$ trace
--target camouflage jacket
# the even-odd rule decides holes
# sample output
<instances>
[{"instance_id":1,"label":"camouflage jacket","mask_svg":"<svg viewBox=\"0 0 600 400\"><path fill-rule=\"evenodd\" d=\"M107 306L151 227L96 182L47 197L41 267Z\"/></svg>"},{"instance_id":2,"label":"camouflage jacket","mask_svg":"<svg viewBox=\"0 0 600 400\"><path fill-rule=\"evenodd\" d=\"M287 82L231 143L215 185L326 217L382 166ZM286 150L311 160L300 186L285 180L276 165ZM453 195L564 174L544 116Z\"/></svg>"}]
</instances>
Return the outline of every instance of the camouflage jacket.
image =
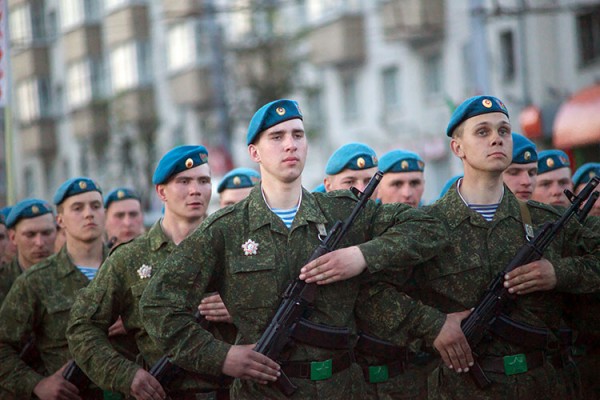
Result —
<instances>
[{"instance_id":1,"label":"camouflage jacket","mask_svg":"<svg viewBox=\"0 0 600 400\"><path fill-rule=\"evenodd\" d=\"M103 388L129 394L131 383L136 372L142 363L148 367L155 363L164 353L148 336L143 326L139 311L139 299L150 278L156 274L160 265L177 246L165 235L158 220L146 234L114 249L90 285L80 292L72 309L67 335L71 351L78 364L94 382ZM129 334L133 334L142 358L138 358L139 364L118 353L113 347L107 336L108 329L120 315ZM216 388L215 384L198 379L186 381L177 380L178 386L170 389L196 389L207 390Z\"/></svg>"},{"instance_id":2,"label":"camouflage jacket","mask_svg":"<svg viewBox=\"0 0 600 400\"><path fill-rule=\"evenodd\" d=\"M64 246L60 252L33 266L18 277L0 309L0 385L15 394L17 398L29 398L35 386L43 377L23 362L19 357L20 350L30 337L35 336L35 343L46 371L51 374L58 370L71 358L65 334L70 310L78 290L88 285L89 279L79 271L70 259Z\"/></svg>"},{"instance_id":3,"label":"camouflage jacket","mask_svg":"<svg viewBox=\"0 0 600 400\"><path fill-rule=\"evenodd\" d=\"M0 266L0 305L2 304L12 285L18 276L23 272L19 264L16 256L10 263L4 264Z\"/></svg>"},{"instance_id":4,"label":"camouflage jacket","mask_svg":"<svg viewBox=\"0 0 600 400\"><path fill-rule=\"evenodd\" d=\"M199 302L201 294L212 284L219 291L239 330L238 344L256 343L279 305L281 293L289 282L297 277L301 268L319 243L319 223L330 229L335 221L346 219L357 202L348 190L326 194L312 194L303 189L301 204L290 229L269 209L262 196L260 187L256 187L244 201L213 214L189 237L181 243L148 286L141 300L141 310L148 333L173 354L177 363L192 371L216 374L220 372L230 346L215 339L191 322L189 312ZM370 274L397 266L411 266L431 258L446 242L440 222L404 204L384 205L369 202L340 246L358 245L367 263ZM311 321L355 330L354 308L362 281L361 277L319 287ZM352 397L345 391L349 380L361 381L360 376L346 375L345 383L333 378L325 381L293 380L301 387L295 395L301 398L312 396ZM337 352L331 350L298 343L288 354L290 360L326 360ZM245 398L282 397L276 389L254 384L249 381L236 381L234 392ZM258 247L254 254L248 246L253 243Z\"/></svg>"}]
</instances>

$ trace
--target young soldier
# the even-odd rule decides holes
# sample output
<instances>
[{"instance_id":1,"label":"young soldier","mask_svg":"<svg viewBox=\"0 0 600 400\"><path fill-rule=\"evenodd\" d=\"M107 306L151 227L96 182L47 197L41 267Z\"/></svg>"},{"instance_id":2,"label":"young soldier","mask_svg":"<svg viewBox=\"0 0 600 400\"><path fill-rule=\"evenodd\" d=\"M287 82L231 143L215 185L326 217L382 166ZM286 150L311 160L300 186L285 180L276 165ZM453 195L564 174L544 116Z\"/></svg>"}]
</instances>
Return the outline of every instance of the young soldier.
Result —
<instances>
[{"instance_id":1,"label":"young soldier","mask_svg":"<svg viewBox=\"0 0 600 400\"><path fill-rule=\"evenodd\" d=\"M378 197L383 204L392 203L403 203L417 208L420 204L425 187L424 172L424 162L420 156L413 152L402 150L393 150L382 156L379 161L379 166L384 175L378 189Z\"/></svg>"},{"instance_id":2,"label":"young soldier","mask_svg":"<svg viewBox=\"0 0 600 400\"><path fill-rule=\"evenodd\" d=\"M360 143L349 143L342 146L333 153L326 164L326 176L324 179L324 185L327 192L332 191L334 186L337 190L344 189L348 189L353 186L362 192L377 170L378 161L375 151L367 145Z\"/></svg>"},{"instance_id":3,"label":"young soldier","mask_svg":"<svg viewBox=\"0 0 600 400\"><path fill-rule=\"evenodd\" d=\"M574 174L572 178L573 185L575 194L578 194L593 177L600 176L600 163L586 163L579 167ZM597 217L600 216L600 200L598 200L590 211L589 215Z\"/></svg>"},{"instance_id":4,"label":"young soldier","mask_svg":"<svg viewBox=\"0 0 600 400\"><path fill-rule=\"evenodd\" d=\"M77 363L93 381L103 388L113 390L139 399L165 398L165 390L156 379L143 368L149 368L164 355L163 350L151 340L144 329L138 309L139 299L150 278L156 274L161 263L203 220L211 198L211 181L207 150L202 146L178 146L164 155L158 163L153 178L157 195L164 204L164 216L145 234L129 243L115 248L104 264L95 280L86 288L81 291L72 309L69 327L67 333L70 348ZM217 376L212 380L187 375L178 379L169 388L169 395L175 399L184 394L191 397L201 393L209 398L209 391L214 397L220 389ZM128 333L134 334L140 353L136 362L131 361L112 347L108 339L108 329L120 316Z\"/></svg>"},{"instance_id":5,"label":"young soldier","mask_svg":"<svg viewBox=\"0 0 600 400\"><path fill-rule=\"evenodd\" d=\"M36 199L26 199L16 204L12 209L8 217L6 224L10 241L14 244L17 249L16 257L11 262L0 267L0 305L15 280L22 272L54 253L54 243L56 236L56 222L50 204L42 200Z\"/></svg>"},{"instance_id":6,"label":"young soldier","mask_svg":"<svg viewBox=\"0 0 600 400\"><path fill-rule=\"evenodd\" d=\"M223 177L217 188L217 192L220 196L220 208L235 204L247 197L254 186L260 181L260 174L254 170L247 168L237 168L226 173Z\"/></svg>"},{"instance_id":7,"label":"young soldier","mask_svg":"<svg viewBox=\"0 0 600 400\"><path fill-rule=\"evenodd\" d=\"M506 185L519 200L526 201L531 199L534 190L537 182L538 160L537 152L535 144L527 138L517 133L512 133L513 145L512 163L509 166L503 173L503 180Z\"/></svg>"},{"instance_id":8,"label":"young soldier","mask_svg":"<svg viewBox=\"0 0 600 400\"><path fill-rule=\"evenodd\" d=\"M1 256L0 260L0 264L6 263L10 263L14 258L16 254L16 248L14 244L9 240L8 236L6 236L7 243L6 244L3 251L0 255ZM11 205L0 209L0 214L5 222L9 214L12 209Z\"/></svg>"},{"instance_id":9,"label":"young soldier","mask_svg":"<svg viewBox=\"0 0 600 400\"><path fill-rule=\"evenodd\" d=\"M289 282L299 276L309 282L332 283L319 287L310 319L315 324L354 329L354 308L362 278L354 278L367 268L372 274L384 268L417 263L433 256L444 241L438 222L405 205L379 205L369 202L344 241L343 248L327 254L306 265L306 261L319 244L319 235L330 229L335 221L347 218L357 201L348 191L325 194L311 194L300 185L308 148L301 114L296 101L278 100L267 104L255 113L248 130L247 141L250 157L260 165L261 185L255 187L247 198L212 215L174 251L147 286L140 303L143 320L150 336L173 355L174 362L192 372L218 374L222 373L238 378L232 386L232 397L248 399L286 398L276 387L264 385L277 380L281 368L298 388L292 398L362 399L364 386L360 369L355 365L349 348L336 348L318 340L294 343L282 356L281 365L252 349L277 309L282 292ZM232 346L217 340L193 322L192 314L201 295L212 283L222 296L238 329L238 343Z\"/></svg>"},{"instance_id":10,"label":"young soldier","mask_svg":"<svg viewBox=\"0 0 600 400\"><path fill-rule=\"evenodd\" d=\"M454 112L447 129L453 153L463 161L464 177L443 197L427 209L428 213L444 222L454 242L452 246L422 268L415 269L415 280L425 302L436 309L423 309L420 314L436 316L437 309L449 314L438 318L446 320L448 330L439 334L432 344L441 355L443 362L433 373L429 380L430 398L441 399L483 398L488 399L562 399L567 397L561 370L563 364L558 331L564 316L564 292L590 292L598 289L598 260L600 252L600 237L574 220L569 223L547 249L542 259L519 267L506 275L504 285L516 298L508 316L511 324L493 326L489 335L472 350L477 356L476 361L493 384L485 389L480 389L466 372L474 365L471 350L465 340L460 324L486 290L491 279L507 265L521 246L527 242L525 224L528 219L514 195L502 183L502 173L511 164L512 146L511 127L507 110L501 101L491 96L477 96L464 101ZM544 204L529 201L526 208L536 231L546 222L553 222L561 216L555 209ZM531 330L525 324L535 327L538 332L528 336ZM508 328L505 336L496 327Z\"/></svg>"},{"instance_id":11,"label":"young soldier","mask_svg":"<svg viewBox=\"0 0 600 400\"><path fill-rule=\"evenodd\" d=\"M54 196L54 202L57 207L57 223L66 231L66 243L60 252L33 266L16 279L0 310L0 366L0 385L20 399L30 398L34 395L41 399L63 398L68 399L88 399L101 398L102 393L80 393L74 385L66 381L62 375L64 368L71 357L65 335L69 312L78 290L88 285L106 255L103 243L104 210L100 188L90 178L72 178L61 185ZM18 356L24 341L33 336L44 368L50 376L43 376L22 361Z\"/></svg>"},{"instance_id":12,"label":"young soldier","mask_svg":"<svg viewBox=\"0 0 600 400\"><path fill-rule=\"evenodd\" d=\"M556 206L567 207L571 204L564 193L565 189L573 190L571 176L570 163L567 154L560 150L545 150L538 153L538 171L537 182L531 198L536 201Z\"/></svg>"},{"instance_id":13,"label":"young soldier","mask_svg":"<svg viewBox=\"0 0 600 400\"><path fill-rule=\"evenodd\" d=\"M106 222L105 226L107 243L109 248L112 248L115 244L128 242L144 233L143 215L140 198L132 189L121 187L113 190L106 195L104 199L104 203L106 218Z\"/></svg>"}]
</instances>

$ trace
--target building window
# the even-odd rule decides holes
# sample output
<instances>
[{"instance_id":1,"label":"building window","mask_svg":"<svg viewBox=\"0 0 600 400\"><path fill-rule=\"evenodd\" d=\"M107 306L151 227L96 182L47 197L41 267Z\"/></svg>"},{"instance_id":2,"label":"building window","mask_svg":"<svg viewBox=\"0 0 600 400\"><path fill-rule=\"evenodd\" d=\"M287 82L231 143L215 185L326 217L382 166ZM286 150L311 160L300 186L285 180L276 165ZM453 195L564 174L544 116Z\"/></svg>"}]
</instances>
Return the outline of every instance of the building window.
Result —
<instances>
[{"instance_id":1,"label":"building window","mask_svg":"<svg viewBox=\"0 0 600 400\"><path fill-rule=\"evenodd\" d=\"M197 21L190 20L172 26L169 30L168 35L168 68L171 73L197 64L200 55L204 55L208 50L202 41L201 24Z\"/></svg>"},{"instance_id":2,"label":"building window","mask_svg":"<svg viewBox=\"0 0 600 400\"><path fill-rule=\"evenodd\" d=\"M426 58L425 63L425 86L427 95L432 96L441 94L443 90L442 85L442 67L441 58L440 54L435 54Z\"/></svg>"},{"instance_id":3,"label":"building window","mask_svg":"<svg viewBox=\"0 0 600 400\"><path fill-rule=\"evenodd\" d=\"M11 10L10 19L9 17L10 35L11 41L17 46L27 45L31 43L33 39L31 21L30 6L28 3Z\"/></svg>"},{"instance_id":4,"label":"building window","mask_svg":"<svg viewBox=\"0 0 600 400\"><path fill-rule=\"evenodd\" d=\"M577 16L577 30L579 46L580 65L585 66L600 60L600 8L595 8L594 10Z\"/></svg>"},{"instance_id":5,"label":"building window","mask_svg":"<svg viewBox=\"0 0 600 400\"><path fill-rule=\"evenodd\" d=\"M66 30L82 24L86 22L99 21L100 7L98 0L61 0L61 16L62 28Z\"/></svg>"},{"instance_id":6,"label":"building window","mask_svg":"<svg viewBox=\"0 0 600 400\"><path fill-rule=\"evenodd\" d=\"M356 121L359 117L359 113L358 96L356 76L354 75L350 75L343 78L342 85L343 99L344 111L343 109L344 116L347 121Z\"/></svg>"},{"instance_id":7,"label":"building window","mask_svg":"<svg viewBox=\"0 0 600 400\"><path fill-rule=\"evenodd\" d=\"M500 34L500 43L502 63L502 78L505 80L510 81L514 80L516 71L515 60L515 52L514 35L512 31L505 31Z\"/></svg>"},{"instance_id":8,"label":"building window","mask_svg":"<svg viewBox=\"0 0 600 400\"><path fill-rule=\"evenodd\" d=\"M398 85L398 77L399 73L397 67L392 67L386 68L382 71L382 78L383 104L384 108L388 110L398 108L400 105L400 93Z\"/></svg>"},{"instance_id":9,"label":"building window","mask_svg":"<svg viewBox=\"0 0 600 400\"><path fill-rule=\"evenodd\" d=\"M150 56L149 47L147 42L128 42L111 50L110 57L110 66L112 89L113 93L116 93L149 83L150 77L150 67L149 69Z\"/></svg>"},{"instance_id":10,"label":"building window","mask_svg":"<svg viewBox=\"0 0 600 400\"><path fill-rule=\"evenodd\" d=\"M19 111L19 118L22 123L27 123L41 118L50 116L51 94L49 80L47 79L29 79L19 83L16 90L17 92L17 99Z\"/></svg>"},{"instance_id":11,"label":"building window","mask_svg":"<svg viewBox=\"0 0 600 400\"><path fill-rule=\"evenodd\" d=\"M102 62L98 60L87 59L70 65L67 70L67 100L69 109L73 109L88 103L92 100L101 98L105 95L104 86L104 76Z\"/></svg>"}]
</instances>

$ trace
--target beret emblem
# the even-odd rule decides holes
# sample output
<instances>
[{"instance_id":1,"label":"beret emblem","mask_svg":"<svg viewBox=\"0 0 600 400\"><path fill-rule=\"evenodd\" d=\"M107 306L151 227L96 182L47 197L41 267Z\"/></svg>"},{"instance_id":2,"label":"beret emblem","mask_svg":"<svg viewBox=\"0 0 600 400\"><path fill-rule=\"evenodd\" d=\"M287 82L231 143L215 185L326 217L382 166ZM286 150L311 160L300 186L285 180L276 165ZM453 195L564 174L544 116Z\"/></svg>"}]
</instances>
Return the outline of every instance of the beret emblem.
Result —
<instances>
[{"instance_id":1,"label":"beret emblem","mask_svg":"<svg viewBox=\"0 0 600 400\"><path fill-rule=\"evenodd\" d=\"M489 99L483 99L482 101L482 105L487 108L491 108L492 106L492 101Z\"/></svg>"},{"instance_id":2,"label":"beret emblem","mask_svg":"<svg viewBox=\"0 0 600 400\"><path fill-rule=\"evenodd\" d=\"M195 162L191 159L193 158L188 158L187 160L186 158L185 165L187 169L188 167L188 169L193 167L194 163Z\"/></svg>"},{"instance_id":3,"label":"beret emblem","mask_svg":"<svg viewBox=\"0 0 600 400\"><path fill-rule=\"evenodd\" d=\"M241 184L241 180L239 176L235 176L234 178L233 176L233 183L235 186L239 186Z\"/></svg>"},{"instance_id":4,"label":"beret emblem","mask_svg":"<svg viewBox=\"0 0 600 400\"><path fill-rule=\"evenodd\" d=\"M277 107L275 111L276 111L276 112L279 116L283 116L286 112L285 108L283 107Z\"/></svg>"},{"instance_id":5,"label":"beret emblem","mask_svg":"<svg viewBox=\"0 0 600 400\"><path fill-rule=\"evenodd\" d=\"M36 214L40 212L38 211L40 211L38 207L34 205L34 206L31 207L31 209L32 213Z\"/></svg>"},{"instance_id":6,"label":"beret emblem","mask_svg":"<svg viewBox=\"0 0 600 400\"><path fill-rule=\"evenodd\" d=\"M356 162L356 165L360 168L364 168L366 164L366 162L363 157L359 157Z\"/></svg>"},{"instance_id":7,"label":"beret emblem","mask_svg":"<svg viewBox=\"0 0 600 400\"><path fill-rule=\"evenodd\" d=\"M85 181L80 181L79 184L80 189L84 190L85 189L87 188L87 185Z\"/></svg>"},{"instance_id":8,"label":"beret emblem","mask_svg":"<svg viewBox=\"0 0 600 400\"><path fill-rule=\"evenodd\" d=\"M594 178L596 175L595 171L590 171L589 174L590 179Z\"/></svg>"},{"instance_id":9,"label":"beret emblem","mask_svg":"<svg viewBox=\"0 0 600 400\"><path fill-rule=\"evenodd\" d=\"M408 169L409 165L408 161L404 160L401 163L401 169L406 170L404 169Z\"/></svg>"},{"instance_id":10,"label":"beret emblem","mask_svg":"<svg viewBox=\"0 0 600 400\"><path fill-rule=\"evenodd\" d=\"M124 198L125 197L125 193L121 190L120 189L117 193L117 198L120 199Z\"/></svg>"},{"instance_id":11,"label":"beret emblem","mask_svg":"<svg viewBox=\"0 0 600 400\"><path fill-rule=\"evenodd\" d=\"M548 158L546 161L546 163L547 167L552 168L554 165L555 164L553 159L552 158Z\"/></svg>"},{"instance_id":12,"label":"beret emblem","mask_svg":"<svg viewBox=\"0 0 600 400\"><path fill-rule=\"evenodd\" d=\"M568 162L568 160L563 156L558 157L560 158L560 160L563 164L567 164Z\"/></svg>"},{"instance_id":13,"label":"beret emblem","mask_svg":"<svg viewBox=\"0 0 600 400\"><path fill-rule=\"evenodd\" d=\"M524 154L524 159L527 160L531 159L531 153L528 151L527 150Z\"/></svg>"}]
</instances>

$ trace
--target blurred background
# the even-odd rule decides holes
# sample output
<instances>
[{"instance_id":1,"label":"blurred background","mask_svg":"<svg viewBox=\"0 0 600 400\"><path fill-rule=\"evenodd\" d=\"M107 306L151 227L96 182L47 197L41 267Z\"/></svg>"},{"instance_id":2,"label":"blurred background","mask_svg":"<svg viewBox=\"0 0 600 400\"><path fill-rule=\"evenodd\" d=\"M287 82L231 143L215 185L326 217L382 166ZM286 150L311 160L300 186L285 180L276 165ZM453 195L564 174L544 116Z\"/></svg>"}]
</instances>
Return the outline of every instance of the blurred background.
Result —
<instances>
[{"instance_id":1,"label":"blurred background","mask_svg":"<svg viewBox=\"0 0 600 400\"><path fill-rule=\"evenodd\" d=\"M159 157L175 145L199 143L208 147L215 188L220 176L235 166L255 167L249 160L244 136L253 111L268 101L284 97L299 100L309 139L309 155L303 183L310 190L322 181L326 160L337 147L352 140L367 143L380 154L397 147L418 152L426 160L424 201L435 200L445 180L461 171L460 162L451 155L444 129L455 106L471 95L490 94L501 98L508 107L514 130L534 140L540 149L556 147L568 152L574 167L590 161L600 161L600 0L13 0L0 0L0 105L2 109L0 165L0 206L33 196L50 199L60 183L72 176L85 175L97 180L106 191L117 186L132 186L142 195L145 211L161 211L150 179Z\"/></svg>"}]
</instances>

